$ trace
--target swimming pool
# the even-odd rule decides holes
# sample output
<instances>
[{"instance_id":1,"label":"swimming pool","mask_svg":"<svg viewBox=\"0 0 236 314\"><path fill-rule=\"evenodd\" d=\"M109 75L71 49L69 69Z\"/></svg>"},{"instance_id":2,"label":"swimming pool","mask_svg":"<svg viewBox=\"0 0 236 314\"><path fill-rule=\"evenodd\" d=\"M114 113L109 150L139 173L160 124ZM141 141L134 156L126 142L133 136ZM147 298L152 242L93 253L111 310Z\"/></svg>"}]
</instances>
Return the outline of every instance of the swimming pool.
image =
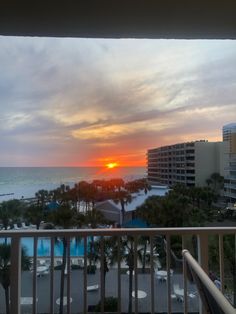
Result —
<instances>
[{"instance_id":1,"label":"swimming pool","mask_svg":"<svg viewBox=\"0 0 236 314\"><path fill-rule=\"evenodd\" d=\"M51 253L51 240L48 238L38 238L38 248L37 253L39 257L49 257ZM71 257L83 256L84 254L84 241L82 238L78 239L72 238L70 244L70 253ZM33 238L22 238L21 241L22 246L26 247L28 257L29 256L33 256ZM62 256L63 250L63 244L61 240L60 239L56 241L55 240L54 251L54 255L57 257ZM4 243L5 239L4 238L0 238L0 243ZM10 239L8 239L7 243L10 243ZM88 240L88 244L90 242L89 238Z\"/></svg>"}]
</instances>

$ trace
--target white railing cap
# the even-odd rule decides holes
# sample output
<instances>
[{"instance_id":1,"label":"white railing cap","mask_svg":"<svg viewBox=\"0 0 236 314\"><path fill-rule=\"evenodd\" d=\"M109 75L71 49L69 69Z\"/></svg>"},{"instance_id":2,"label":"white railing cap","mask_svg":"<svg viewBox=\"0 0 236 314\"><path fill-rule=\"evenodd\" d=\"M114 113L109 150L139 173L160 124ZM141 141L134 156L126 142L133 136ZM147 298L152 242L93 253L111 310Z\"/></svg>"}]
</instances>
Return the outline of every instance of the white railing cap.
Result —
<instances>
[{"instance_id":1,"label":"white railing cap","mask_svg":"<svg viewBox=\"0 0 236 314\"><path fill-rule=\"evenodd\" d=\"M0 230L0 237L38 237L69 237L80 236L84 237L89 236L116 236L131 235L135 236L142 235L150 236L161 235L189 235L212 234L236 234L236 227L188 227L184 228L129 228L95 229L62 229L54 230L56 229L46 230L42 229L38 230Z\"/></svg>"}]
</instances>

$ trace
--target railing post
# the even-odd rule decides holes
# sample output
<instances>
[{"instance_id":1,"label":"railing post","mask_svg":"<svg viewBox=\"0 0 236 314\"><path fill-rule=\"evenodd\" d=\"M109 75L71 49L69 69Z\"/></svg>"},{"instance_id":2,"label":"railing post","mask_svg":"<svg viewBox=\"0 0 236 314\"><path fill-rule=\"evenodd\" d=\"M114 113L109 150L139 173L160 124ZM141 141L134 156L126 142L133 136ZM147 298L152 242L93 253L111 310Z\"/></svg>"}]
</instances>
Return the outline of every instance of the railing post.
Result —
<instances>
[{"instance_id":1,"label":"railing post","mask_svg":"<svg viewBox=\"0 0 236 314\"><path fill-rule=\"evenodd\" d=\"M84 305L83 303L84 310L84 314L88 313L87 312L87 255L88 257L87 252L88 248L87 241L87 236L85 236L84 239L84 283L83 281L84 287Z\"/></svg>"},{"instance_id":2,"label":"railing post","mask_svg":"<svg viewBox=\"0 0 236 314\"><path fill-rule=\"evenodd\" d=\"M20 305L21 285L21 254L20 237L12 237L11 242L11 258L10 279L10 301L11 299L10 308L10 313L13 314L20 314Z\"/></svg>"},{"instance_id":3,"label":"railing post","mask_svg":"<svg viewBox=\"0 0 236 314\"><path fill-rule=\"evenodd\" d=\"M105 260L105 253L104 251L105 247L104 242L104 238L102 235L100 245L101 252L100 269L100 275L101 293L101 313L104 313L105 301L105 289L104 282L105 276L104 278L105 266L104 264Z\"/></svg>"},{"instance_id":4,"label":"railing post","mask_svg":"<svg viewBox=\"0 0 236 314\"><path fill-rule=\"evenodd\" d=\"M208 274L208 234L203 233L197 235L198 253L198 262L199 264L206 273ZM199 298L200 301L199 306L199 313L201 314L205 314L206 312L205 308L204 308L203 304Z\"/></svg>"},{"instance_id":5,"label":"railing post","mask_svg":"<svg viewBox=\"0 0 236 314\"><path fill-rule=\"evenodd\" d=\"M151 280L151 314L154 314L155 310L155 306L154 295L155 291L154 293L154 268L153 251L153 236L151 236L150 239L150 264Z\"/></svg>"},{"instance_id":6,"label":"railing post","mask_svg":"<svg viewBox=\"0 0 236 314\"><path fill-rule=\"evenodd\" d=\"M69 237L66 239L67 243L67 314L70 314L71 312L71 307L70 303L71 297L70 299L71 291L71 268L70 251L70 237Z\"/></svg>"},{"instance_id":7,"label":"railing post","mask_svg":"<svg viewBox=\"0 0 236 314\"><path fill-rule=\"evenodd\" d=\"M54 247L55 241L54 237L51 237L51 253L50 260L51 258L50 269L50 314L53 314L54 312Z\"/></svg>"},{"instance_id":8,"label":"railing post","mask_svg":"<svg viewBox=\"0 0 236 314\"><path fill-rule=\"evenodd\" d=\"M171 257L171 252L170 235L168 234L166 234L166 256L167 274L167 306L168 314L172 313L171 295L171 284L170 275Z\"/></svg>"},{"instance_id":9,"label":"railing post","mask_svg":"<svg viewBox=\"0 0 236 314\"><path fill-rule=\"evenodd\" d=\"M117 260L118 264L118 314L121 314L121 238L119 235L117 239L118 243L118 262Z\"/></svg>"},{"instance_id":10,"label":"railing post","mask_svg":"<svg viewBox=\"0 0 236 314\"><path fill-rule=\"evenodd\" d=\"M137 274L138 269L137 260L138 256L137 251L137 236L135 236L134 241L134 287L135 303L135 314L138 314L138 272ZM133 274L132 275L133 277Z\"/></svg>"},{"instance_id":11,"label":"railing post","mask_svg":"<svg viewBox=\"0 0 236 314\"><path fill-rule=\"evenodd\" d=\"M198 234L197 238L198 246L198 262L204 271L208 274L208 235L204 233L205 234Z\"/></svg>"},{"instance_id":12,"label":"railing post","mask_svg":"<svg viewBox=\"0 0 236 314\"><path fill-rule=\"evenodd\" d=\"M223 239L223 235L221 234L219 234L219 256L220 272L221 289L222 294L223 293L224 295L224 250Z\"/></svg>"},{"instance_id":13,"label":"railing post","mask_svg":"<svg viewBox=\"0 0 236 314\"><path fill-rule=\"evenodd\" d=\"M39 238L35 237L33 239L34 243L33 241L33 299L32 310L32 314L37 314L37 255L38 243L38 239Z\"/></svg>"},{"instance_id":14,"label":"railing post","mask_svg":"<svg viewBox=\"0 0 236 314\"><path fill-rule=\"evenodd\" d=\"M184 293L184 314L187 314L188 312L188 303L187 292L188 288L187 283L187 266L186 261L184 255L183 258L183 277ZM186 236L184 235L182 235L182 250L186 249Z\"/></svg>"}]
</instances>

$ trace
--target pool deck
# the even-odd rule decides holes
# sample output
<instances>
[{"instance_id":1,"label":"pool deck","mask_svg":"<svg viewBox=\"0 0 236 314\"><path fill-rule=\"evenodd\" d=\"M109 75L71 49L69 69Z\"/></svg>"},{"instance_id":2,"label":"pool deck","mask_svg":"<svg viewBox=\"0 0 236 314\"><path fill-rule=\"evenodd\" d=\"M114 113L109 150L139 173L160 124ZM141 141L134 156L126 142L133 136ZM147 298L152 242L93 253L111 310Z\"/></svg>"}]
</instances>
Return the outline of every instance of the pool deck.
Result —
<instances>
[{"instance_id":1,"label":"pool deck","mask_svg":"<svg viewBox=\"0 0 236 314\"><path fill-rule=\"evenodd\" d=\"M72 300L71 305L71 313L83 313L83 295L84 291L83 286L83 270L71 270L71 296ZM49 313L50 300L49 299L50 276L49 274L37 278L38 302L38 313ZM139 313L145 313L150 312L151 298L151 289L150 274L138 274L138 290L145 292L146 296L138 300ZM161 313L167 312L167 282L160 282L156 277L154 280L155 312ZM96 289L87 293L87 305L96 305L100 299L100 273L98 270L95 275L87 275L87 286L99 285L99 290ZM106 277L106 296L117 296L117 269L110 269ZM125 272L121 276L121 289L122 301L121 299L122 312L127 312L128 308L128 289L129 277ZM22 273L22 297L32 297L32 272L28 271ZM59 297L60 277L60 271L55 271L54 275L55 285L55 296L54 298L55 310L57 314L59 307L56 302ZM189 313L198 311L198 296L194 298L188 298L188 303ZM183 303L178 301L173 296L172 301L172 313L183 312ZM0 314L5 312L4 290L0 286ZM176 283L182 286L182 274L174 274L171 279L173 288L173 283ZM22 313L31 313L32 305L22 305ZM189 292L195 292L196 288L191 284L189 284ZM65 284L65 296L66 294L66 282Z\"/></svg>"}]
</instances>

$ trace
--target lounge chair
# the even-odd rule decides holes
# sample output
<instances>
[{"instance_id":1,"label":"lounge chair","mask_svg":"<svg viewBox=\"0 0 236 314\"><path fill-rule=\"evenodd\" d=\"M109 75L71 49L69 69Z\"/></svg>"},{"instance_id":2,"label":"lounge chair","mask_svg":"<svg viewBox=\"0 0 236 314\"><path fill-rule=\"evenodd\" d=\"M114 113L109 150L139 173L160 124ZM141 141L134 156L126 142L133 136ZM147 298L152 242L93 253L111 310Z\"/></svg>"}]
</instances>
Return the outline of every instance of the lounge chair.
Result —
<instances>
[{"instance_id":1,"label":"lounge chair","mask_svg":"<svg viewBox=\"0 0 236 314\"><path fill-rule=\"evenodd\" d=\"M96 291L99 289L99 285L98 284L94 284L96 285L87 286L87 292Z\"/></svg>"},{"instance_id":2,"label":"lounge chair","mask_svg":"<svg viewBox=\"0 0 236 314\"><path fill-rule=\"evenodd\" d=\"M13 229L16 230L20 230L22 228L19 228L17 224L13 224Z\"/></svg>"},{"instance_id":3,"label":"lounge chair","mask_svg":"<svg viewBox=\"0 0 236 314\"><path fill-rule=\"evenodd\" d=\"M49 268L46 266L38 266L37 269L37 277L39 277L43 276L47 274L49 274Z\"/></svg>"},{"instance_id":4,"label":"lounge chair","mask_svg":"<svg viewBox=\"0 0 236 314\"><path fill-rule=\"evenodd\" d=\"M84 267L84 259L85 258L81 257L79 258L78 259L78 264L80 267Z\"/></svg>"},{"instance_id":5,"label":"lounge chair","mask_svg":"<svg viewBox=\"0 0 236 314\"><path fill-rule=\"evenodd\" d=\"M192 293L188 293L188 297L192 298L193 299L196 297L197 293L198 292L190 292Z\"/></svg>"},{"instance_id":6,"label":"lounge chair","mask_svg":"<svg viewBox=\"0 0 236 314\"><path fill-rule=\"evenodd\" d=\"M177 301L183 302L184 300L184 290L179 287L179 284L174 284L173 287L174 293L176 297Z\"/></svg>"},{"instance_id":7,"label":"lounge chair","mask_svg":"<svg viewBox=\"0 0 236 314\"><path fill-rule=\"evenodd\" d=\"M25 222L22 222L22 228L24 229L28 229L30 227L26 226Z\"/></svg>"},{"instance_id":8,"label":"lounge chair","mask_svg":"<svg viewBox=\"0 0 236 314\"><path fill-rule=\"evenodd\" d=\"M71 258L71 265L75 265L78 266L78 263L77 258Z\"/></svg>"},{"instance_id":9,"label":"lounge chair","mask_svg":"<svg viewBox=\"0 0 236 314\"><path fill-rule=\"evenodd\" d=\"M56 261L56 264L57 266L62 265L62 259L60 259Z\"/></svg>"},{"instance_id":10,"label":"lounge chair","mask_svg":"<svg viewBox=\"0 0 236 314\"><path fill-rule=\"evenodd\" d=\"M31 229L36 229L36 225L32 224L30 224L29 227Z\"/></svg>"},{"instance_id":11,"label":"lounge chair","mask_svg":"<svg viewBox=\"0 0 236 314\"><path fill-rule=\"evenodd\" d=\"M33 297L21 297L20 300L21 305L32 305L33 303ZM36 302L38 302L38 298L36 298Z\"/></svg>"},{"instance_id":12,"label":"lounge chair","mask_svg":"<svg viewBox=\"0 0 236 314\"><path fill-rule=\"evenodd\" d=\"M161 276L157 276L157 279L161 282L166 282L167 281L167 277L165 276L166 277Z\"/></svg>"},{"instance_id":13,"label":"lounge chair","mask_svg":"<svg viewBox=\"0 0 236 314\"><path fill-rule=\"evenodd\" d=\"M39 267L40 266L46 266L46 260L42 259L38 260Z\"/></svg>"}]
</instances>

